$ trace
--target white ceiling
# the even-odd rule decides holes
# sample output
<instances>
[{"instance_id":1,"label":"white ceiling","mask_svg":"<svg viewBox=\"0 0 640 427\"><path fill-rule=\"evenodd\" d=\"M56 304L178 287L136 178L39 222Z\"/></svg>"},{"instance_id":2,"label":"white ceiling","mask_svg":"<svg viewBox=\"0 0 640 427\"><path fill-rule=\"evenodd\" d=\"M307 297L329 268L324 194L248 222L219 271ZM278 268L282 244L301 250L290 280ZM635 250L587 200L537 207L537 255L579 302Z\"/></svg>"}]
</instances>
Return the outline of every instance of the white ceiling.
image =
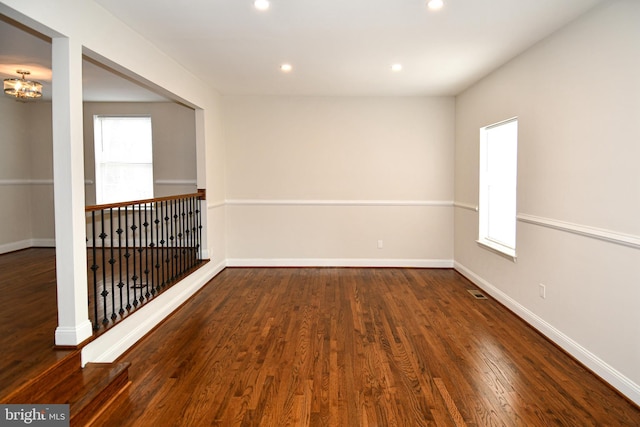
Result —
<instances>
[{"instance_id":1,"label":"white ceiling","mask_svg":"<svg viewBox=\"0 0 640 427\"><path fill-rule=\"evenodd\" d=\"M133 28L202 79L209 82L222 94L370 95L454 95L505 62L602 1L598 0L444 0L445 7L436 13L426 8L426 0L271 0L271 8L263 13L254 9L252 0L95 0L99 4ZM293 64L293 72L284 76L279 67L284 61ZM398 74L390 71L391 63L402 62L404 70Z\"/></svg>"},{"instance_id":2,"label":"white ceiling","mask_svg":"<svg viewBox=\"0 0 640 427\"><path fill-rule=\"evenodd\" d=\"M223 94L336 95L455 95L491 71L596 5L610 0L444 0L445 6L439 11L430 11L423 0L272 0L270 9L263 12L254 9L252 0L94 0ZM45 93L51 78L50 43L25 29L0 19L0 78L14 77L16 68L30 68L33 78L45 83ZM84 98L93 101L156 101L165 99L125 78L85 59L83 66ZM292 63L293 71L286 75L278 67L285 62ZM391 72L392 63L402 63L402 72Z\"/></svg>"}]
</instances>

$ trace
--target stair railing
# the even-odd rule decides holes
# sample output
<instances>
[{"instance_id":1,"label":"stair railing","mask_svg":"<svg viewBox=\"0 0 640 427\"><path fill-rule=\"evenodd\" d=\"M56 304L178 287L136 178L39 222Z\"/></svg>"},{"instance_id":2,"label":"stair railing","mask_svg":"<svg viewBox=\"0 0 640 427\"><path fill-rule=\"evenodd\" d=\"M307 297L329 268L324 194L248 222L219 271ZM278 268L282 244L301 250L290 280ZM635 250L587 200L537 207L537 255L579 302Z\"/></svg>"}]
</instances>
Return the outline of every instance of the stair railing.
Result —
<instances>
[{"instance_id":1,"label":"stair railing","mask_svg":"<svg viewBox=\"0 0 640 427\"><path fill-rule=\"evenodd\" d=\"M87 216L88 270L90 316L95 332L107 329L200 266L202 262L202 234L201 201L205 199L205 189L196 193L120 203L91 206L85 208Z\"/></svg>"}]
</instances>

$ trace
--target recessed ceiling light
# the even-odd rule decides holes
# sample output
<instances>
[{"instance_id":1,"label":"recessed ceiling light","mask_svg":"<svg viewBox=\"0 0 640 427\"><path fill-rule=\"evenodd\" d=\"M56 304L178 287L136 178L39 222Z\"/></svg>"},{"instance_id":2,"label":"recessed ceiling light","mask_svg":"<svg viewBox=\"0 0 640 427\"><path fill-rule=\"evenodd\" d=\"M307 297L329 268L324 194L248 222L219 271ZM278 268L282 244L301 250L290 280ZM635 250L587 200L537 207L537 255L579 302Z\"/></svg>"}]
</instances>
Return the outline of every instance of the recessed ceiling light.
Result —
<instances>
[{"instance_id":1,"label":"recessed ceiling light","mask_svg":"<svg viewBox=\"0 0 640 427\"><path fill-rule=\"evenodd\" d=\"M287 73L292 71L292 65L287 63L285 63L280 66L281 71Z\"/></svg>"},{"instance_id":2,"label":"recessed ceiling light","mask_svg":"<svg viewBox=\"0 0 640 427\"><path fill-rule=\"evenodd\" d=\"M259 10L263 11L269 9L270 5L269 1L267 0L255 0L254 3L254 7Z\"/></svg>"},{"instance_id":3,"label":"recessed ceiling light","mask_svg":"<svg viewBox=\"0 0 640 427\"><path fill-rule=\"evenodd\" d=\"M427 6L432 10L437 10L441 9L444 5L444 4L443 0L430 0L429 2L428 0Z\"/></svg>"},{"instance_id":4,"label":"recessed ceiling light","mask_svg":"<svg viewBox=\"0 0 640 427\"><path fill-rule=\"evenodd\" d=\"M396 63L391 66L391 70L395 72L403 71L401 70L403 69L402 64Z\"/></svg>"}]
</instances>

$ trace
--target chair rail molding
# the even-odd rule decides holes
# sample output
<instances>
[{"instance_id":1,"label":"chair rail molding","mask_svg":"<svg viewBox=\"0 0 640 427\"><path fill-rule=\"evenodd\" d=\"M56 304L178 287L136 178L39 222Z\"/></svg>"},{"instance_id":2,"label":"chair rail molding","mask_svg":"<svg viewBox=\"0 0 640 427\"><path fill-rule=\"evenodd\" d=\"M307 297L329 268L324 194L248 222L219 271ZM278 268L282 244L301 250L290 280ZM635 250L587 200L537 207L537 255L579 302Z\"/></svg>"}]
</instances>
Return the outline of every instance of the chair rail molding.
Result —
<instances>
[{"instance_id":1,"label":"chair rail molding","mask_svg":"<svg viewBox=\"0 0 640 427\"><path fill-rule=\"evenodd\" d=\"M555 219L547 218L521 213L516 216L518 221L583 236L599 240L626 246L640 250L640 236L637 236L589 226L567 222Z\"/></svg>"},{"instance_id":2,"label":"chair rail molding","mask_svg":"<svg viewBox=\"0 0 640 427\"><path fill-rule=\"evenodd\" d=\"M461 202L454 202L454 207L460 208L473 211L476 212L478 212L479 208L477 205L469 203Z\"/></svg>"},{"instance_id":3,"label":"chair rail molding","mask_svg":"<svg viewBox=\"0 0 640 427\"><path fill-rule=\"evenodd\" d=\"M330 206L419 206L442 207L450 207L454 206L454 202L449 200L346 200L319 200L297 199L232 199L225 201L226 205L233 206Z\"/></svg>"},{"instance_id":4,"label":"chair rail molding","mask_svg":"<svg viewBox=\"0 0 640 427\"><path fill-rule=\"evenodd\" d=\"M20 178L15 179L0 179L0 185L6 185L4 186L15 185L53 185L54 183L53 179L42 179ZM94 180L89 180L85 180L85 185L92 185Z\"/></svg>"}]
</instances>

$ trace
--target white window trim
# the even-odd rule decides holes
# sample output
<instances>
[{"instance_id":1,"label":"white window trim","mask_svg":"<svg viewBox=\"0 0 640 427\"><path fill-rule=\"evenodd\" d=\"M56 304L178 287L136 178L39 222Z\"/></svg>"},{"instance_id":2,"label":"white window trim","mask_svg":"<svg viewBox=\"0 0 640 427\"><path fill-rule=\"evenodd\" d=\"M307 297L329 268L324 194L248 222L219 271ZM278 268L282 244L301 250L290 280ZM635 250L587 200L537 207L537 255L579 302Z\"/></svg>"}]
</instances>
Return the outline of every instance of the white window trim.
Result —
<instances>
[{"instance_id":1,"label":"white window trim","mask_svg":"<svg viewBox=\"0 0 640 427\"><path fill-rule=\"evenodd\" d=\"M475 241L478 245L514 262L518 261L515 249L502 245L496 242L492 241L488 239L479 239Z\"/></svg>"},{"instance_id":2,"label":"white window trim","mask_svg":"<svg viewBox=\"0 0 640 427\"><path fill-rule=\"evenodd\" d=\"M516 249L484 236L488 233L483 228L484 224L480 220L482 217L481 208L486 201L484 201L482 176L480 177L479 188L479 202L478 207L479 219L478 223L480 227L478 231L479 235L476 242L479 246L505 258L514 262L517 262L517 258ZM518 117L516 116L481 128L480 132L481 142L481 148L485 141L485 134L482 133L491 128L506 124L513 121L517 121ZM482 147L479 154L482 158ZM517 239L517 230L516 232L516 241Z\"/></svg>"}]
</instances>

